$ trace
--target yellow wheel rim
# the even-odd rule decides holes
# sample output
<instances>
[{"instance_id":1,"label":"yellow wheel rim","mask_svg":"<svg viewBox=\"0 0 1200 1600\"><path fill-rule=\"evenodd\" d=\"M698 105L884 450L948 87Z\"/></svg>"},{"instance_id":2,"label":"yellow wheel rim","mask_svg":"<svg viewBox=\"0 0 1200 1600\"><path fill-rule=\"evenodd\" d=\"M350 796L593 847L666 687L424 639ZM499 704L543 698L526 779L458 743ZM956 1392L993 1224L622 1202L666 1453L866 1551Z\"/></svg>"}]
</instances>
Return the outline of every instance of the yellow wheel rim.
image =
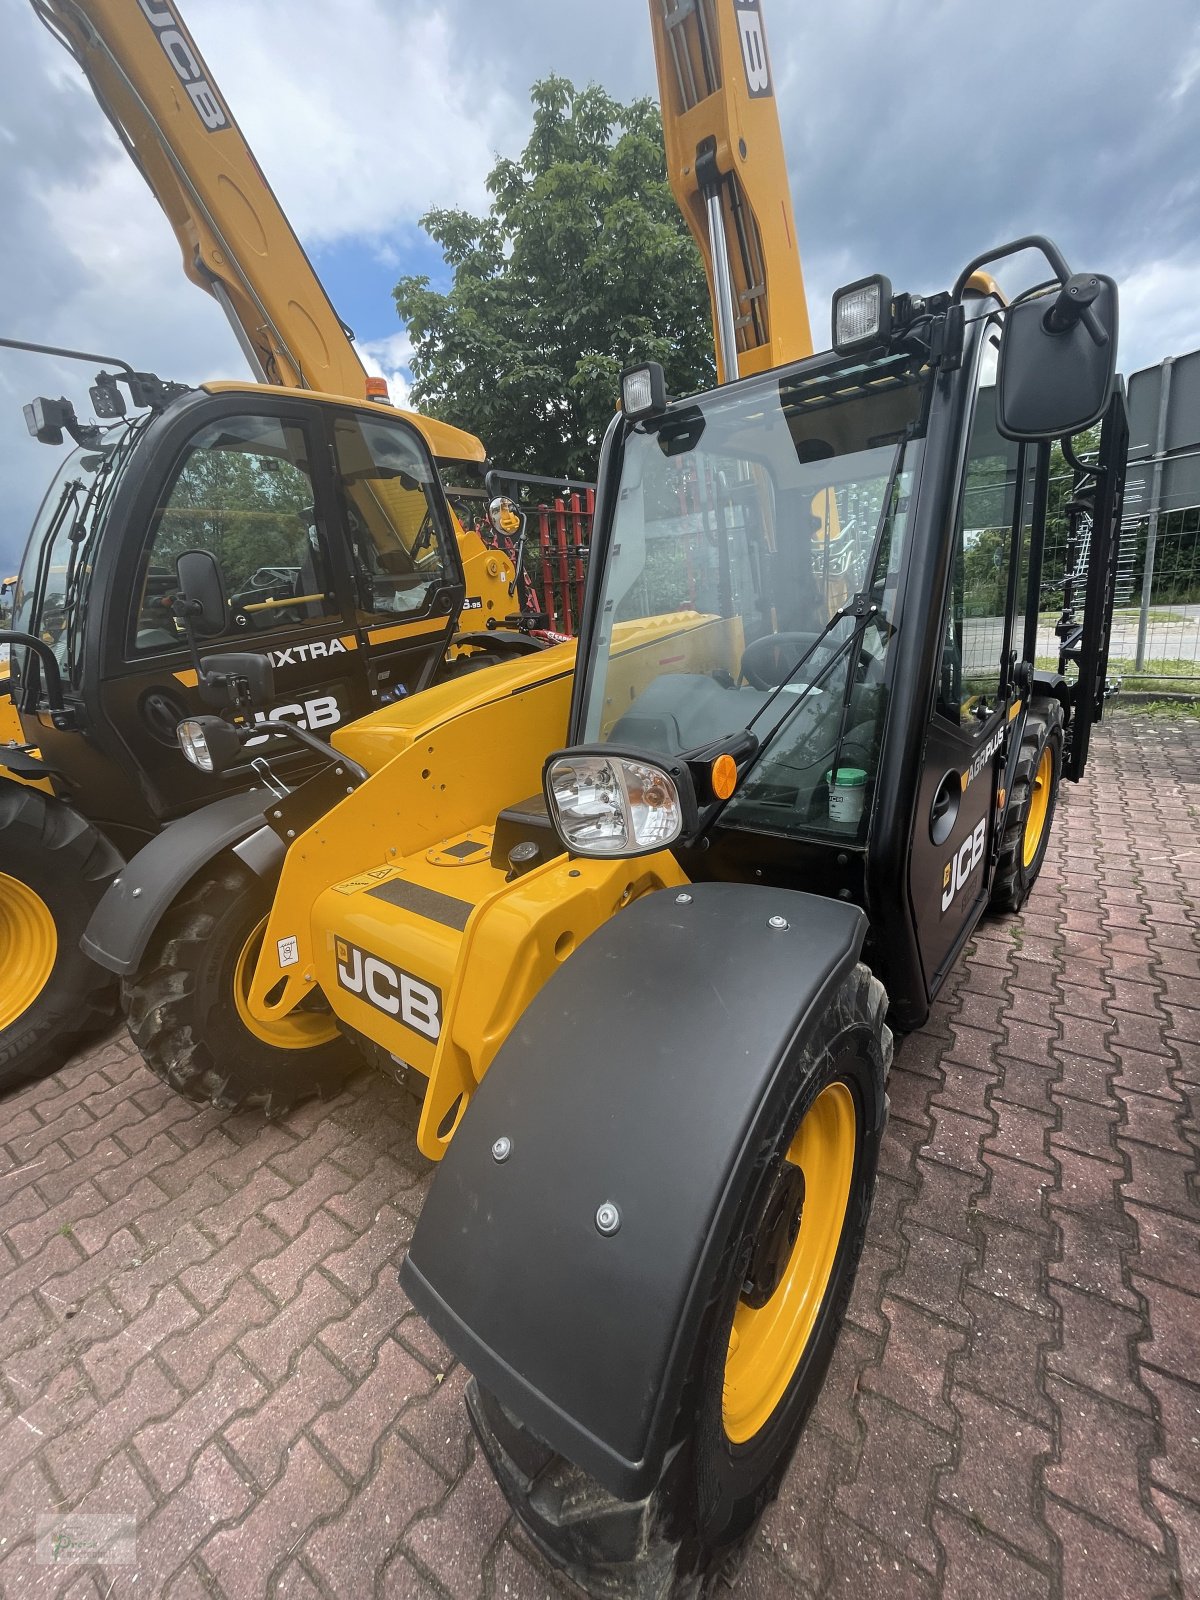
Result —
<instances>
[{"instance_id":1,"label":"yellow wheel rim","mask_svg":"<svg viewBox=\"0 0 1200 1600\"><path fill-rule=\"evenodd\" d=\"M755 1309L740 1300L735 1312L724 1371L723 1420L727 1437L737 1445L752 1439L770 1419L785 1393L808 1345L829 1283L844 1227L853 1173L856 1144L855 1098L846 1084L834 1083L822 1090L800 1124L785 1159L804 1174L804 1198L799 1230L775 1291L764 1305Z\"/></svg>"},{"instance_id":2,"label":"yellow wheel rim","mask_svg":"<svg viewBox=\"0 0 1200 1600\"><path fill-rule=\"evenodd\" d=\"M1036 857L1044 835L1049 805L1053 775L1053 752L1048 744L1042 752L1033 783L1023 837L1023 864L1028 868Z\"/></svg>"},{"instance_id":3,"label":"yellow wheel rim","mask_svg":"<svg viewBox=\"0 0 1200 1600\"><path fill-rule=\"evenodd\" d=\"M30 1008L44 989L54 968L58 947L57 931L52 913L41 897L24 883L0 872L0 1030L7 1029Z\"/></svg>"},{"instance_id":4,"label":"yellow wheel rim","mask_svg":"<svg viewBox=\"0 0 1200 1600\"><path fill-rule=\"evenodd\" d=\"M233 979L234 1001L238 1016L249 1033L262 1042L275 1048L290 1050L312 1049L336 1039L338 1030L332 1016L322 1012L295 1010L271 1022L262 1022L249 1009L248 996L267 921L265 916L249 936L238 957Z\"/></svg>"}]
</instances>

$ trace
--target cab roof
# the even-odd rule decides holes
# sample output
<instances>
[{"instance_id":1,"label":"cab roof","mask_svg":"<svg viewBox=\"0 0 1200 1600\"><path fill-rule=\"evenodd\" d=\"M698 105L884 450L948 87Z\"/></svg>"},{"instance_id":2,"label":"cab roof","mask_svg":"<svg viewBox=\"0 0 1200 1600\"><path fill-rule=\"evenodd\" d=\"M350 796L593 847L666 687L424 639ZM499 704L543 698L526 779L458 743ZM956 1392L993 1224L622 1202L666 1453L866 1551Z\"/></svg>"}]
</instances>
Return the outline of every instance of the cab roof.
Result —
<instances>
[{"instance_id":1,"label":"cab roof","mask_svg":"<svg viewBox=\"0 0 1200 1600\"><path fill-rule=\"evenodd\" d=\"M376 409L385 414L397 416L411 425L423 436L435 459L483 463L487 458L485 447L480 440L470 433L436 419L362 397L354 398L305 389L301 391L285 391L300 394L306 399L359 411ZM250 395L266 393L277 395L283 392L279 386L229 380L203 383L200 387L208 394L243 393Z\"/></svg>"}]
</instances>

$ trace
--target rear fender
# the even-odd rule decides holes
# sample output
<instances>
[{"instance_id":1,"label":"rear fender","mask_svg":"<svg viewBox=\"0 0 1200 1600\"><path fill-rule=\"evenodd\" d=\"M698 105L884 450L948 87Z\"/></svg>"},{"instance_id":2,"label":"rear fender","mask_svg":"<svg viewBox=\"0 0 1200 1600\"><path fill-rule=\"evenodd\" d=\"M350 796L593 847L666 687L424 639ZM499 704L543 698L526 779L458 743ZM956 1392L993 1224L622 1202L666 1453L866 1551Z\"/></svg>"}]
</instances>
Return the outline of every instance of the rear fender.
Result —
<instances>
[{"instance_id":1,"label":"rear fender","mask_svg":"<svg viewBox=\"0 0 1200 1600\"><path fill-rule=\"evenodd\" d=\"M699 884L646 896L603 925L545 984L501 1048L463 1118L426 1199L400 1279L414 1304L487 1389L544 1441L626 1500L646 1493L661 1468L720 1255L763 1138L774 1089L796 1046L857 960L867 921L857 907L806 894L741 884ZM616 1232L601 1234L596 1213L607 1202L620 1214Z\"/></svg>"}]
</instances>

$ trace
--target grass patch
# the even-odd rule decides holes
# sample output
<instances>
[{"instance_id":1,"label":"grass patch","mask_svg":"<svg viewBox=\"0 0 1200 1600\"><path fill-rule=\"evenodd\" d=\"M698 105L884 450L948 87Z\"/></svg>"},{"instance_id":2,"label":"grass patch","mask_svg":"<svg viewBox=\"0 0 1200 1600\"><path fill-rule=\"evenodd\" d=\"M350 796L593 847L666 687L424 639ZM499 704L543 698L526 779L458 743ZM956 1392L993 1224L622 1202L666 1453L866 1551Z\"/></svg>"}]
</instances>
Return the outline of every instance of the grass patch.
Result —
<instances>
[{"instance_id":1,"label":"grass patch","mask_svg":"<svg viewBox=\"0 0 1200 1600\"><path fill-rule=\"evenodd\" d=\"M1110 704L1109 711L1118 710L1127 715L1146 715L1173 721L1200 721L1200 700L1189 701L1175 700L1154 700L1143 702L1127 702L1122 706L1119 698Z\"/></svg>"},{"instance_id":2,"label":"grass patch","mask_svg":"<svg viewBox=\"0 0 1200 1600\"><path fill-rule=\"evenodd\" d=\"M1109 657L1108 674L1110 679L1120 678L1124 689L1129 691L1152 692L1200 693L1200 659L1189 657L1161 658L1148 661L1141 672L1137 671L1134 658ZM1038 670L1057 671L1057 656L1038 656L1036 663Z\"/></svg>"}]
</instances>

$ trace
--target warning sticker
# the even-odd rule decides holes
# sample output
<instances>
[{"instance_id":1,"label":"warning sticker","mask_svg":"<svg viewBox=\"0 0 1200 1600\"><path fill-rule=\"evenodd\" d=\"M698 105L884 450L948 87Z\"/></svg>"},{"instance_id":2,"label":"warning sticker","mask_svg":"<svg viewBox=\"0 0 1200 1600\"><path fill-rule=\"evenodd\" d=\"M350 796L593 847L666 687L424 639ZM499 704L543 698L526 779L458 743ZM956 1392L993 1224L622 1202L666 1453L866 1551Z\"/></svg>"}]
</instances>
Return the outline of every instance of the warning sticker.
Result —
<instances>
[{"instance_id":1,"label":"warning sticker","mask_svg":"<svg viewBox=\"0 0 1200 1600\"><path fill-rule=\"evenodd\" d=\"M278 964L282 969L299 963L298 939L295 935L277 941Z\"/></svg>"},{"instance_id":2,"label":"warning sticker","mask_svg":"<svg viewBox=\"0 0 1200 1600\"><path fill-rule=\"evenodd\" d=\"M398 869L387 866L381 866L366 871L340 883L335 886L337 892L347 895L371 888L380 882L399 875Z\"/></svg>"}]
</instances>

